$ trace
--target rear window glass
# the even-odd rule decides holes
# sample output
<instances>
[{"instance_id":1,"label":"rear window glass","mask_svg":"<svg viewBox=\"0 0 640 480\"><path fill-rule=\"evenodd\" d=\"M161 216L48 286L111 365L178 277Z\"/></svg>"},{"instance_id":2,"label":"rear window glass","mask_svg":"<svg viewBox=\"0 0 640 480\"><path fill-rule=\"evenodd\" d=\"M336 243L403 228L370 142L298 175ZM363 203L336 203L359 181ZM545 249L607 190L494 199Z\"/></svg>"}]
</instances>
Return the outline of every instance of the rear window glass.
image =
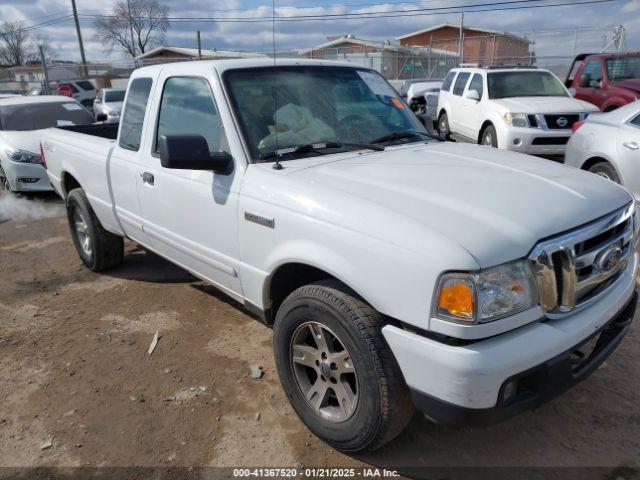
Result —
<instances>
[{"instance_id":1,"label":"rear window glass","mask_svg":"<svg viewBox=\"0 0 640 480\"><path fill-rule=\"evenodd\" d=\"M125 104L123 117L121 121L119 144L122 148L135 151L139 150L143 126L144 118L152 84L152 78L137 78L132 81L129 87L129 93Z\"/></svg>"},{"instance_id":2,"label":"rear window glass","mask_svg":"<svg viewBox=\"0 0 640 480\"><path fill-rule=\"evenodd\" d=\"M35 130L59 126L84 125L93 123L93 120L89 112L76 102L52 102L50 103L38 103L18 105L6 105L0 107L0 129L7 131L26 131Z\"/></svg>"},{"instance_id":3,"label":"rear window glass","mask_svg":"<svg viewBox=\"0 0 640 480\"><path fill-rule=\"evenodd\" d=\"M450 71L446 76L442 85L441 90L445 91L449 91L454 78L456 73L455 71Z\"/></svg>"},{"instance_id":4,"label":"rear window glass","mask_svg":"<svg viewBox=\"0 0 640 480\"><path fill-rule=\"evenodd\" d=\"M87 81L79 81L75 83L81 88L86 91L94 90L95 88L91 82Z\"/></svg>"},{"instance_id":5,"label":"rear window glass","mask_svg":"<svg viewBox=\"0 0 640 480\"><path fill-rule=\"evenodd\" d=\"M463 92L468 79L470 77L470 73L466 72L463 72L458 75L454 86L453 93L454 95L461 96Z\"/></svg>"},{"instance_id":6,"label":"rear window glass","mask_svg":"<svg viewBox=\"0 0 640 480\"><path fill-rule=\"evenodd\" d=\"M122 102L124 99L125 91L123 90L119 90L115 91L109 91L105 92L105 102Z\"/></svg>"}]
</instances>

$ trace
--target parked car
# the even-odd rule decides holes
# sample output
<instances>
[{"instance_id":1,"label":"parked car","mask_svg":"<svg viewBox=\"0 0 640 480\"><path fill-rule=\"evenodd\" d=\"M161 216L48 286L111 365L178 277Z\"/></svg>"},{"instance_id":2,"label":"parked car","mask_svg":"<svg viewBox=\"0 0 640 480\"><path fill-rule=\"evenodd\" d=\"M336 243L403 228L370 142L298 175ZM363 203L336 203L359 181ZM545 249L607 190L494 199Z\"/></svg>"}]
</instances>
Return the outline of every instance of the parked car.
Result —
<instances>
[{"instance_id":1,"label":"parked car","mask_svg":"<svg viewBox=\"0 0 640 480\"><path fill-rule=\"evenodd\" d=\"M438 128L443 134L456 140L480 144L518 152L539 155L563 155L574 123L584 120L588 114L599 109L590 103L572 98L560 80L549 71L533 67L517 68L453 68L445 78L438 102Z\"/></svg>"},{"instance_id":2,"label":"parked car","mask_svg":"<svg viewBox=\"0 0 640 480\"><path fill-rule=\"evenodd\" d=\"M581 54L574 59L565 82L566 86L572 90L575 98L587 101L595 105L601 110L605 112L614 110L640 98L640 51L623 54Z\"/></svg>"},{"instance_id":3,"label":"parked car","mask_svg":"<svg viewBox=\"0 0 640 480\"><path fill-rule=\"evenodd\" d=\"M495 422L540 404L591 374L614 350L628 331L636 307L637 229L635 202L624 188L589 173L516 153L432 140L401 98L378 72L352 64L300 59L246 60L182 62L136 69L130 78L117 140L100 137L117 125L104 123L102 133L49 128L41 137L51 182L65 200L73 243L83 264L95 271L107 270L123 262L123 237L130 238L220 288L273 327L273 345L277 372L293 408L311 431L340 450L376 449L399 434L412 416L412 404L440 423L480 425Z\"/></svg>"},{"instance_id":4,"label":"parked car","mask_svg":"<svg viewBox=\"0 0 640 480\"><path fill-rule=\"evenodd\" d=\"M99 90L98 94L93 103L93 109L95 117L97 121L113 122L115 123L119 122L123 102L125 93L125 89L108 88L104 88Z\"/></svg>"},{"instance_id":5,"label":"parked car","mask_svg":"<svg viewBox=\"0 0 640 480\"><path fill-rule=\"evenodd\" d=\"M69 88L71 91L72 97L87 109L91 110L93 106L93 102L97 94L96 88L91 81L84 79L80 79L78 80L67 80L58 83L58 88Z\"/></svg>"},{"instance_id":6,"label":"parked car","mask_svg":"<svg viewBox=\"0 0 640 480\"><path fill-rule=\"evenodd\" d=\"M90 124L92 119L88 112L74 100L63 96L20 96L0 100L0 189L18 192L52 190L40 152L40 138L43 129L57 126Z\"/></svg>"},{"instance_id":7,"label":"parked car","mask_svg":"<svg viewBox=\"0 0 640 480\"><path fill-rule=\"evenodd\" d=\"M590 171L615 182L623 185L631 191L638 201L640 201L640 101L636 101L618 109L607 113L591 115L584 123L580 123L573 126L575 131L568 144L565 161L567 165Z\"/></svg>"},{"instance_id":8,"label":"parked car","mask_svg":"<svg viewBox=\"0 0 640 480\"><path fill-rule=\"evenodd\" d=\"M428 114L434 123L437 119L437 107L438 99L442 83L441 81L431 81L427 82L417 82L410 85L407 94L407 102L416 114Z\"/></svg>"}]
</instances>

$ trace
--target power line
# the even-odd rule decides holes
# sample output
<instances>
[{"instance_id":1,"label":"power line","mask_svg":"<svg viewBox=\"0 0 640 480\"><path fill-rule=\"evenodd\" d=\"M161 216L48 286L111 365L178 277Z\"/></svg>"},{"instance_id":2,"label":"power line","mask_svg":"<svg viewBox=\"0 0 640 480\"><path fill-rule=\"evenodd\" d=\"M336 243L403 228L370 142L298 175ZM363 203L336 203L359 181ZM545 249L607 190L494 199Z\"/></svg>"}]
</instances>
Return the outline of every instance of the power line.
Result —
<instances>
[{"instance_id":1,"label":"power line","mask_svg":"<svg viewBox=\"0 0 640 480\"><path fill-rule=\"evenodd\" d=\"M538 8L589 5L593 4L608 3L621 0L607 0L565 1L553 3L530 5L513 5L525 3L544 2L550 0L505 0L499 2L481 3L452 6L381 12L365 12L338 14L304 15L299 16L277 17L277 23L308 21L321 21L354 20L385 18L397 18L411 16L425 16L451 14L464 12L469 13L497 11L520 10ZM168 17L168 21L178 22L244 23L263 23L272 21L271 17L185 17ZM85 18L117 18L112 16L84 14ZM503 6L500 8L492 8L497 5Z\"/></svg>"}]
</instances>

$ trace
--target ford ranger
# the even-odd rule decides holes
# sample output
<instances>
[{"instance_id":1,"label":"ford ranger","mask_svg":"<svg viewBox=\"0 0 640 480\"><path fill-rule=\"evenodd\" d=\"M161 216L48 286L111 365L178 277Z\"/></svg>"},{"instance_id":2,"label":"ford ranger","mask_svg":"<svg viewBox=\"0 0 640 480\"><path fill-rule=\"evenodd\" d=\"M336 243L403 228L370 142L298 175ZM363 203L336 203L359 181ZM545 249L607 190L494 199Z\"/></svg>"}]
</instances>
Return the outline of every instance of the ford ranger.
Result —
<instances>
[{"instance_id":1,"label":"ford ranger","mask_svg":"<svg viewBox=\"0 0 640 480\"><path fill-rule=\"evenodd\" d=\"M45 131L41 146L51 183L65 199L72 240L83 263L95 272L118 266L123 260L123 238L129 238L218 287L273 327L273 347L279 379L298 416L316 435L343 451L377 449L403 431L416 407L434 421L452 425L482 425L496 422L546 401L589 375L611 354L628 331L636 307L637 229L634 200L624 188L589 173L520 154L475 146L433 141L402 99L376 71L350 64L303 60L228 60L176 63L137 69L130 78L120 124L103 124L100 129L66 127Z\"/></svg>"}]
</instances>

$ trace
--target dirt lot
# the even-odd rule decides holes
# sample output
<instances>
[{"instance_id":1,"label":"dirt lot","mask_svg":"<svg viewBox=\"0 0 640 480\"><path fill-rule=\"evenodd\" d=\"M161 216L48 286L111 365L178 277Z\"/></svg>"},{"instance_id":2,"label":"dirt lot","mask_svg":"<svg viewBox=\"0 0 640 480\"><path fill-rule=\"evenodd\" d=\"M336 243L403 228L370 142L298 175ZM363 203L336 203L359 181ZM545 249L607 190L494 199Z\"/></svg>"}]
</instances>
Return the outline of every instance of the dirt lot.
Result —
<instances>
[{"instance_id":1,"label":"dirt lot","mask_svg":"<svg viewBox=\"0 0 640 480\"><path fill-rule=\"evenodd\" d=\"M131 243L127 244L125 265L106 274L92 274L81 265L69 238L62 205L52 197L17 199L0 198L0 466L107 467L138 466L169 467L242 466L382 466L415 476L414 467L603 467L579 471L578 479L597 471L602 478L637 478L640 464L640 352L637 325L610 360L585 382L539 410L487 429L457 430L438 427L416 415L408 430L392 444L373 454L357 457L340 454L311 435L291 410L277 378L271 354L271 330L246 313L237 303L183 271ZM260 364L265 372L261 379L251 379L249 364ZM156 330L162 335L151 357L146 351ZM539 470L544 478L552 478L548 470Z\"/></svg>"}]
</instances>

